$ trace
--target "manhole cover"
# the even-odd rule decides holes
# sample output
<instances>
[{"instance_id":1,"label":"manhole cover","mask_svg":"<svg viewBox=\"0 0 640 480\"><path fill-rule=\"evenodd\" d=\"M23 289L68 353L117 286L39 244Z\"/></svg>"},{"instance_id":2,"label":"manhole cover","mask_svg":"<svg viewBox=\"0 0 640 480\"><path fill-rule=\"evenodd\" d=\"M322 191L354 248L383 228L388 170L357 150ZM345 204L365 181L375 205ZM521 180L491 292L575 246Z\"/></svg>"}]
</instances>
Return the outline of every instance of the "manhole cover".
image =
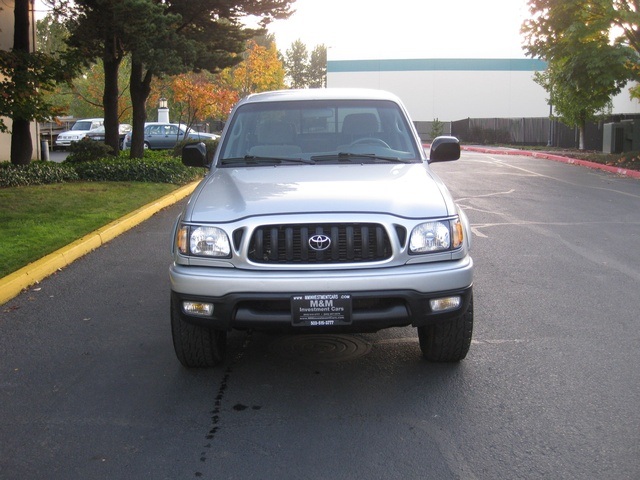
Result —
<instances>
[{"instance_id":1,"label":"manhole cover","mask_svg":"<svg viewBox=\"0 0 640 480\"><path fill-rule=\"evenodd\" d=\"M336 362L355 359L365 355L371 350L371 344L356 337L345 335L297 335L282 337L272 343L270 347L271 351L285 357L314 362Z\"/></svg>"}]
</instances>

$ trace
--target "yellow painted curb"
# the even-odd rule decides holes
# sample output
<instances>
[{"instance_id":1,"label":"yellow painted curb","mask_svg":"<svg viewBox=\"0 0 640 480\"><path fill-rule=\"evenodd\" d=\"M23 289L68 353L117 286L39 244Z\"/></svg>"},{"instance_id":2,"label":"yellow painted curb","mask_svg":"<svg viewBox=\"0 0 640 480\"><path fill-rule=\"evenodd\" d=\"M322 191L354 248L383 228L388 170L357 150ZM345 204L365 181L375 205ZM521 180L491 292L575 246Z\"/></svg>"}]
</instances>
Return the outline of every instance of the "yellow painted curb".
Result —
<instances>
[{"instance_id":1,"label":"yellow painted curb","mask_svg":"<svg viewBox=\"0 0 640 480\"><path fill-rule=\"evenodd\" d=\"M181 200L191 194L199 182L193 182L153 202L148 204L113 222L30 264L0 279L0 306L16 296L23 290L45 278L58 270L67 266L76 260L151 217L159 211Z\"/></svg>"}]
</instances>

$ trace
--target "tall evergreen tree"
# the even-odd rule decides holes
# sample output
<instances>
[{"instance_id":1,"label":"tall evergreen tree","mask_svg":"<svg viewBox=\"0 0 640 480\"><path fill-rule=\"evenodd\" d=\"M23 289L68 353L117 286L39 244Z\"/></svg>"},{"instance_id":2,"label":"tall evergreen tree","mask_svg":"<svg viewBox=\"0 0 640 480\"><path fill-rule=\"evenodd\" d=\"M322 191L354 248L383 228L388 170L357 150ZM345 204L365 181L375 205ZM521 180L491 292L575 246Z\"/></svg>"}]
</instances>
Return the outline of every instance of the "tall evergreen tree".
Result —
<instances>
[{"instance_id":1,"label":"tall evergreen tree","mask_svg":"<svg viewBox=\"0 0 640 480\"><path fill-rule=\"evenodd\" d=\"M290 13L291 0L76 0L77 12L71 21L72 43L76 48L85 50L87 55L93 58L102 55L105 68L105 92L104 97L106 140L113 148L117 148L117 116L115 112L117 89L117 71L123 56L129 52L132 58L130 88L133 110L132 156L142 156L143 150L142 128L146 118L145 105L151 91L151 82L154 77L191 71L206 70L214 72L219 69L239 63L242 59L238 54L244 50L244 42L260 31L246 28L240 21L242 17L249 15L260 17L262 27L275 18L286 18ZM66 8L72 7L67 0L48 0Z\"/></svg>"},{"instance_id":2,"label":"tall evergreen tree","mask_svg":"<svg viewBox=\"0 0 640 480\"><path fill-rule=\"evenodd\" d=\"M326 46L322 44L315 47L311 53L308 71L308 83L310 88L322 88L326 87L327 56L327 50Z\"/></svg>"},{"instance_id":3,"label":"tall evergreen tree","mask_svg":"<svg viewBox=\"0 0 640 480\"><path fill-rule=\"evenodd\" d=\"M291 44L290 48L285 51L285 67L291 88L306 88L308 85L308 71L309 65L308 52L305 44L299 39Z\"/></svg>"}]
</instances>

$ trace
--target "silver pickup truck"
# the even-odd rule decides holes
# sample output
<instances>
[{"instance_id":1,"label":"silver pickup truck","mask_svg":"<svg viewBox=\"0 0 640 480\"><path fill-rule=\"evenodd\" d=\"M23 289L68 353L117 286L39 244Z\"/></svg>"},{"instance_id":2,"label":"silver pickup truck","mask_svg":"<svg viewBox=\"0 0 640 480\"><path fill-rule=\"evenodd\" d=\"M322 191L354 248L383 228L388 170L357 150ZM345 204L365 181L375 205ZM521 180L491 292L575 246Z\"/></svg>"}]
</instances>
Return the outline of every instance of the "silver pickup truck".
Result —
<instances>
[{"instance_id":1,"label":"silver pickup truck","mask_svg":"<svg viewBox=\"0 0 640 480\"><path fill-rule=\"evenodd\" d=\"M464 359L470 347L473 323L472 260L469 254L471 233L465 213L455 204L447 188L428 166L430 162L456 160L460 155L460 145L454 137L438 137L431 144L429 159L401 101L387 92L356 89L311 89L271 92L252 95L239 102L233 110L213 158L208 158L204 143L190 145L183 150L183 164L209 168L208 173L195 191L174 226L173 261L170 267L172 333L176 356L185 367L212 367L224 361L227 332L233 329L273 330L299 333L374 332L382 328L416 326L421 350L426 360L448 362Z\"/></svg>"}]
</instances>

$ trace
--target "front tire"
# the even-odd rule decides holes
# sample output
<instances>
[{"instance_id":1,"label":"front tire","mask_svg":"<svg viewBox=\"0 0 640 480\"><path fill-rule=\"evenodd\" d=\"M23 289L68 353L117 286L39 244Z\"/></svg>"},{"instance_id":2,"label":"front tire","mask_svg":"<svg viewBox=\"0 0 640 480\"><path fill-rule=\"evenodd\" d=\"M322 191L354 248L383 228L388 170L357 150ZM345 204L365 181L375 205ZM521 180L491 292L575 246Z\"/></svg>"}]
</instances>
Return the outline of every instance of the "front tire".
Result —
<instances>
[{"instance_id":1,"label":"front tire","mask_svg":"<svg viewBox=\"0 0 640 480\"><path fill-rule=\"evenodd\" d=\"M471 296L467 309L457 317L444 322L426 326L418 327L418 332L420 347L424 358L433 362L457 362L465 358L469 350L472 336L473 324L473 297Z\"/></svg>"},{"instance_id":2,"label":"front tire","mask_svg":"<svg viewBox=\"0 0 640 480\"><path fill-rule=\"evenodd\" d=\"M185 320L178 301L172 297L171 304L171 320L173 343L176 356L183 366L190 368L204 368L217 366L224 361L226 350L227 332L194 325Z\"/></svg>"}]
</instances>

